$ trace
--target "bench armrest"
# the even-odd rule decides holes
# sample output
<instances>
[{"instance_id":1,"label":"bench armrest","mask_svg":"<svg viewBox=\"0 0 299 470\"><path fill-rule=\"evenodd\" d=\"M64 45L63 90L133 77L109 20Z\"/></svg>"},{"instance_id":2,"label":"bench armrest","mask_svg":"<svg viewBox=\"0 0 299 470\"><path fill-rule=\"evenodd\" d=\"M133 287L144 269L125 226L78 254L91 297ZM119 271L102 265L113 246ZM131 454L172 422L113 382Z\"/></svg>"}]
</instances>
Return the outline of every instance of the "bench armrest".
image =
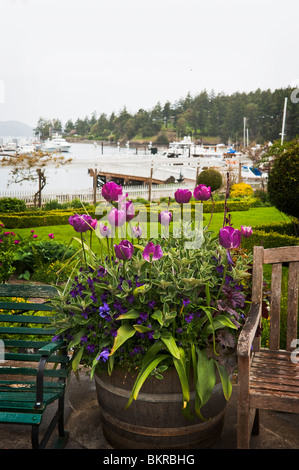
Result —
<instances>
[{"instance_id":1,"label":"bench armrest","mask_svg":"<svg viewBox=\"0 0 299 470\"><path fill-rule=\"evenodd\" d=\"M39 353L44 356L48 356L50 355L57 350L60 349L65 346L65 344L64 340L59 340L49 343L38 350Z\"/></svg>"},{"instance_id":2,"label":"bench armrest","mask_svg":"<svg viewBox=\"0 0 299 470\"><path fill-rule=\"evenodd\" d=\"M249 313L244 326L241 332L238 340L237 351L237 355L243 357L249 357L250 355L252 344L256 334L257 328L259 324L261 313L261 303L252 303Z\"/></svg>"}]
</instances>

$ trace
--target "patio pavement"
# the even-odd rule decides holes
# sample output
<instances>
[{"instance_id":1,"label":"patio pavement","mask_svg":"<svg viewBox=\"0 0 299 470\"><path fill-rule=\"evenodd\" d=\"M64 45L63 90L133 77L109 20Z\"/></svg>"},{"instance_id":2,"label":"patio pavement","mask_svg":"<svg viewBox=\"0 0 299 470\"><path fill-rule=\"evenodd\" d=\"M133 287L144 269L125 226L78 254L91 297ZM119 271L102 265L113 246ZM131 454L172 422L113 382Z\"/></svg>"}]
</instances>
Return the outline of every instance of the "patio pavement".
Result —
<instances>
[{"instance_id":1,"label":"patio pavement","mask_svg":"<svg viewBox=\"0 0 299 470\"><path fill-rule=\"evenodd\" d=\"M72 375L68 385L66 397L65 428L69 431L70 435L66 450L79 450L96 449L104 451L108 451L112 449L104 437L100 424L100 415L94 381L81 373L80 382ZM292 450L299 449L299 414L273 412L261 410L260 415L260 435L251 437L251 449L285 449ZM212 449L236 449L237 421L237 385L234 385L232 396L228 404L222 436ZM0 449L31 449L30 434L30 427L0 424ZM48 415L44 414L44 426L48 420Z\"/></svg>"}]
</instances>

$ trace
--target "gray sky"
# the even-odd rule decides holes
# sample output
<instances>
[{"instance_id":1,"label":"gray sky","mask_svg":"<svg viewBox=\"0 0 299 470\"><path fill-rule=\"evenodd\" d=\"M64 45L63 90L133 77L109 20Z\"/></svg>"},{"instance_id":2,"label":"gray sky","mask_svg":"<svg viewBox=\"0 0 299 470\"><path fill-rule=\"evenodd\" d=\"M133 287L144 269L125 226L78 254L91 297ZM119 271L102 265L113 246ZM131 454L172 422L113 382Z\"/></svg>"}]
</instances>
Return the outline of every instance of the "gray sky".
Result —
<instances>
[{"instance_id":1,"label":"gray sky","mask_svg":"<svg viewBox=\"0 0 299 470\"><path fill-rule=\"evenodd\" d=\"M139 108L150 109L160 101L162 105L168 100L174 103L189 92L194 96L203 90L227 93L281 88L293 85L299 79L298 38L299 0L52 0L0 0L0 121L20 120L34 127L40 117L61 119L64 124L69 118L75 121L79 117L91 116L94 111L99 115L103 112L109 115L113 111L118 113L125 105L129 112L135 113Z\"/></svg>"}]
</instances>

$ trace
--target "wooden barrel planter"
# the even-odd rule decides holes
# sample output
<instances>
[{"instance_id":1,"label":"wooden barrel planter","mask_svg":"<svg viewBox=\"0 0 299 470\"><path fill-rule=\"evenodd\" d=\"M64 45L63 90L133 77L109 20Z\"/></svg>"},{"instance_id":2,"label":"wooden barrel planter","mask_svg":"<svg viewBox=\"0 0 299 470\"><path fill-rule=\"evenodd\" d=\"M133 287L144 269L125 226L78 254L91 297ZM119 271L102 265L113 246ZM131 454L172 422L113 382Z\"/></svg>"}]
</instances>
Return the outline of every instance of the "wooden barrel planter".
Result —
<instances>
[{"instance_id":1,"label":"wooden barrel planter","mask_svg":"<svg viewBox=\"0 0 299 470\"><path fill-rule=\"evenodd\" d=\"M129 397L135 378L120 370L114 370L111 377L106 373L99 375L95 373L95 381L104 435L107 441L116 449L189 449L194 448L203 449L211 447L219 438L222 432L225 412L227 402L223 395L221 383L216 384L211 398L207 404L202 407L203 416L210 419L203 421L196 417L192 420L185 419L182 414L182 397L180 384L175 370L169 369L164 374L164 379L147 379L142 388L137 400L133 402L127 410L124 409ZM194 412L194 392L190 395L193 399L191 409Z\"/></svg>"}]
</instances>

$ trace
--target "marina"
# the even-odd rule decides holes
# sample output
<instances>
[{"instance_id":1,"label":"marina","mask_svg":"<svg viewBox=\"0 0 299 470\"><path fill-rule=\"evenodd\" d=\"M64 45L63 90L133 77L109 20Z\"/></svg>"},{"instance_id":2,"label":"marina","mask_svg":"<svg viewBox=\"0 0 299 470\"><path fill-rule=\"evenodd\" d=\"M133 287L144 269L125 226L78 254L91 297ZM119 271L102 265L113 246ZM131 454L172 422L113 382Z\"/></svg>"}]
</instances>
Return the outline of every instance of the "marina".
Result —
<instances>
[{"instance_id":1,"label":"marina","mask_svg":"<svg viewBox=\"0 0 299 470\"><path fill-rule=\"evenodd\" d=\"M109 180L113 180L131 189L131 193L146 198L149 191L149 186L153 187L152 196L160 197L170 189L169 185L187 185L194 188L197 176L203 169L212 168L218 170L224 177L229 170L232 181L239 182L240 178L254 187L258 187L262 180L262 174L254 173L248 168L252 165L246 157L234 153L232 157L228 157L228 147L210 149L206 148L205 152L199 153L199 145L194 150L191 146L183 148L181 154L169 159L168 151L175 146L171 144L168 149L162 147L153 155L150 144L147 148L138 149L130 147L129 143L124 147L109 145L101 146L95 143L70 143L66 157L71 159L71 163L57 168L55 164L48 164L45 173L48 182L42 193L43 203L49 200L70 200L78 198L86 202L92 200L94 192L94 179L96 174L98 186L96 190L97 199L100 199L100 186ZM13 197L24 198L29 203L38 188L38 181L29 181L22 184L12 183L8 185L9 177L12 167L2 165L0 167L0 197ZM33 148L28 144L22 148L28 150ZM167 191L162 191L162 186L167 186ZM196 156L192 151L197 150ZM157 186L161 187L159 192Z\"/></svg>"}]
</instances>

